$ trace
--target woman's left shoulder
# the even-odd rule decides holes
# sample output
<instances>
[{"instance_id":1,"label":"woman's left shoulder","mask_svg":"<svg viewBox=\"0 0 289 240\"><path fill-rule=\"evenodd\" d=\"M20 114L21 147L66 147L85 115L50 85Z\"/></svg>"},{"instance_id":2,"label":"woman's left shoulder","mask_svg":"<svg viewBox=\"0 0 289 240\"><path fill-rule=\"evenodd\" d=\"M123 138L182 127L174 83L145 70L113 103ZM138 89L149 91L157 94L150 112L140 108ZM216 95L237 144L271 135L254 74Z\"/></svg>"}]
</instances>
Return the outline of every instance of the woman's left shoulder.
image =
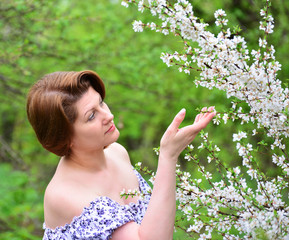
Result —
<instances>
[{"instance_id":1,"label":"woman's left shoulder","mask_svg":"<svg viewBox=\"0 0 289 240\"><path fill-rule=\"evenodd\" d=\"M123 146L120 144L116 142L113 143L107 147L107 150L110 151L115 151L113 152L117 151L118 153L127 154L128 156L128 153L124 146Z\"/></svg>"},{"instance_id":2,"label":"woman's left shoulder","mask_svg":"<svg viewBox=\"0 0 289 240\"><path fill-rule=\"evenodd\" d=\"M125 160L130 162L129 154L128 153L124 146L123 146L120 144L116 142L112 144L107 147L106 150L109 154L118 155L116 156L120 157Z\"/></svg>"}]
</instances>

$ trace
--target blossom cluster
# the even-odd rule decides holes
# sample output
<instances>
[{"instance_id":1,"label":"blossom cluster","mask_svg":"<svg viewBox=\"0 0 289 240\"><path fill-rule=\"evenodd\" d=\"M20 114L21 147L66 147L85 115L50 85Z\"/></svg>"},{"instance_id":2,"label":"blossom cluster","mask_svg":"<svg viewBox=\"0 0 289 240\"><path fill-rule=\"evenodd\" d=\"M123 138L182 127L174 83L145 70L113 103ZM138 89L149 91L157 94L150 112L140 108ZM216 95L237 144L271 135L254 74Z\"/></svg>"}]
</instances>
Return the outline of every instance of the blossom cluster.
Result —
<instances>
[{"instance_id":1,"label":"blossom cluster","mask_svg":"<svg viewBox=\"0 0 289 240\"><path fill-rule=\"evenodd\" d=\"M233 168L229 168L219 159L218 154L221 149L208 140L208 133L202 134L203 143L197 148L208 152L208 163L214 163L214 172L206 170L205 166L201 165L199 160L197 154L193 154L194 149L190 145L186 156L197 165L202 177L198 178L192 178L190 173L177 170L177 192L178 208L186 218L189 223L188 232L192 232L198 235L200 239L210 239L213 234L219 234L225 239L258 239L258 230L262 229L265 232L268 239L287 239L289 230L289 207L282 198L282 192L288 188L289 184L280 175L276 178L270 179L263 176L259 169L254 166L252 147L250 144L244 145L239 142L239 149L244 156L242 167L238 166ZM246 134L242 132L234 136L236 141L241 141L242 138L246 138ZM220 179L219 181L213 181L213 176L216 175L216 168ZM250 178L250 181L243 172L247 168L247 174ZM254 181L254 187L251 186ZM233 232L237 230L237 234Z\"/></svg>"},{"instance_id":2,"label":"blossom cluster","mask_svg":"<svg viewBox=\"0 0 289 240\"><path fill-rule=\"evenodd\" d=\"M179 71L189 74L193 71L201 72L199 78L195 80L195 84L210 89L215 88L225 92L228 98L233 98L231 110L225 113L218 113L214 120L214 124L226 123L230 120L239 120L242 124L253 123L256 127L251 133L241 132L233 134L232 141L236 143L236 149L242 160L242 165L234 168L227 167L219 158L220 148L208 141L208 136L203 133L203 143L197 148L190 146L185 159L196 164L202 176L201 178L192 178L189 172L177 171L177 193L178 207L189 224L187 230L188 234L192 232L198 235L200 239L210 239L214 233L220 234L225 239L256 239L261 230L270 239L284 239L289 238L289 217L288 196L284 196L285 189L288 188L289 164L288 147L285 143L285 139L289 137L289 88L282 88L282 82L276 77L281 65L275 58L275 47L268 44L267 39L274 29L274 20L270 12L270 0L267 0L264 8L260 10L260 30L263 37L258 38L258 49L248 49L245 39L240 35L232 34L225 11L220 9L215 12L215 24L221 29L216 35L208 30L209 25L200 20L194 13L192 5L186 0L177 0L175 4L165 0L150 0L146 1L126 0L122 4L127 7L131 4L136 4L140 13L147 9L156 19L157 23L153 22L145 23L139 20L133 23L133 29L137 32L141 32L147 28L165 35L172 34L184 42L183 52L161 53L161 59L168 67L177 66ZM280 169L281 175L270 178L260 169L256 155L258 147L268 144L261 141L257 147L248 142L248 136L254 136L264 131L269 141L272 162ZM206 170L207 166L202 166L195 151L207 151L208 164L215 164L218 171L212 172ZM212 180L217 172L220 180ZM242 109L245 103L248 110Z\"/></svg>"}]
</instances>

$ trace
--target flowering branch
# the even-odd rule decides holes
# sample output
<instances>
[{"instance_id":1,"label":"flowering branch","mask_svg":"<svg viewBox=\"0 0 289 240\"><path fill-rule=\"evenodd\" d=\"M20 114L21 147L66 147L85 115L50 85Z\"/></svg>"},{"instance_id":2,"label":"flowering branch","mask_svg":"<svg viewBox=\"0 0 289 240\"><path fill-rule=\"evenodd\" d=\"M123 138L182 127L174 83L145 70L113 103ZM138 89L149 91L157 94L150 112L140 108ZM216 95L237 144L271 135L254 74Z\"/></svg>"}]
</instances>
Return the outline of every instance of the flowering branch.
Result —
<instances>
[{"instance_id":1,"label":"flowering branch","mask_svg":"<svg viewBox=\"0 0 289 240\"><path fill-rule=\"evenodd\" d=\"M189 74L193 71L200 72L199 77L194 80L195 84L210 89L215 88L225 92L228 98L233 99L229 112L217 113L214 123L219 124L224 122L240 120L240 124L251 124L256 127L251 134L241 131L232 135L232 139L239 156L242 160L240 166L232 168L227 166L219 157L220 148L208 140L208 134L201 134L203 142L197 149L190 145L184 158L196 165L202 177L192 178L190 173L178 169L176 173L177 181L177 195L178 209L184 216L175 223L179 228L185 230L191 236L198 236L198 239L204 239L219 235L226 239L256 239L261 233L270 239L284 239L289 236L289 211L288 200L289 164L288 147L285 143L285 139L289 136L289 89L282 87L281 82L277 77L277 72L281 69L281 65L275 58L275 47L268 44L267 40L274 29L274 20L270 12L271 1L267 0L264 8L259 11L261 19L259 28L263 36L258 39L258 49L248 50L246 40L241 36L238 25L231 33L225 11L221 9L214 12L216 26L220 28L220 32L216 35L207 30L209 25L200 20L194 13L192 5L186 0L177 0L174 5L165 0L149 0L145 2L141 0L126 0L121 3L126 7L130 5L137 5L140 12L148 11L154 16L158 22L144 23L139 20L133 22L133 29L137 32L141 32L145 29L150 29L165 35L172 34L180 39L184 46L182 52L166 53L161 53L161 59L168 67L177 66L179 71ZM260 167L262 159L259 148L269 146L272 163L276 165L281 172L274 177L268 177ZM257 145L249 143L248 135L254 136L262 132L267 139L260 141ZM206 153L208 162L203 166L197 151L202 151ZM211 163L215 163L214 173L207 170ZM186 228L179 224L185 222ZM247 110L242 109L244 103Z\"/></svg>"}]
</instances>

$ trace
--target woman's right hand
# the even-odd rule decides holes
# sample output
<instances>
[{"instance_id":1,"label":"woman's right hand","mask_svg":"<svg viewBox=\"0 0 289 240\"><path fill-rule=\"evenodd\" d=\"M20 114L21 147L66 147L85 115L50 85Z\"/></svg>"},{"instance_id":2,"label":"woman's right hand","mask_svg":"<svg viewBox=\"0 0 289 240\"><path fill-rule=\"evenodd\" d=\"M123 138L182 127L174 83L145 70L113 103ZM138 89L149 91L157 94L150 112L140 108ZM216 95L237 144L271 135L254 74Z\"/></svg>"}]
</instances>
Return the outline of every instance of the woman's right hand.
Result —
<instances>
[{"instance_id":1,"label":"woman's right hand","mask_svg":"<svg viewBox=\"0 0 289 240\"><path fill-rule=\"evenodd\" d=\"M179 128L180 124L181 124L185 117L186 111L187 110L183 109L176 115L174 119L170 125L167 129L162 138L160 144L160 153L163 157L171 159L175 159L176 161L181 152L191 143L199 132L206 127L216 114L213 107L209 107L208 110L206 107L202 109L202 113L198 114L195 119L194 124L186 126L180 129Z\"/></svg>"}]
</instances>

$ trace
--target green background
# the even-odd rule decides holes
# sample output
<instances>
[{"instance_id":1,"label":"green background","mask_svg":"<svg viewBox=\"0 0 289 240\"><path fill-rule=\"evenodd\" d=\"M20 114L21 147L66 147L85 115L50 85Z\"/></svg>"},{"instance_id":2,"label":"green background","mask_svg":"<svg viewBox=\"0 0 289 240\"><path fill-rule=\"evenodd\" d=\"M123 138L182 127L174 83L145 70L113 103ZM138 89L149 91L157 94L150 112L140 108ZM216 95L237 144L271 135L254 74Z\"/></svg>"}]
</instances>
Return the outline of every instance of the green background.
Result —
<instances>
[{"instance_id":1,"label":"green background","mask_svg":"<svg viewBox=\"0 0 289 240\"><path fill-rule=\"evenodd\" d=\"M43 0L0 0L0 7L0 179L0 239L16 240L21 239L38 239L42 238L43 209L42 202L45 188L57 165L58 158L45 151L38 142L26 118L26 95L30 86L45 74L49 72L90 69L96 71L105 81L107 92L106 101L114 114L116 123L121 133L119 141L129 152L133 164L139 161L155 171L157 160L152 148L158 147L161 136L177 112L184 107L188 110L184 124L189 124L197 113L196 109L204 106L215 105L218 112L227 112L230 104L224 93L216 90L210 91L201 87L196 88L193 82L198 73L185 74L178 72L177 68L168 68L160 59L161 52L174 52L182 49L182 43L172 36L166 36L147 30L143 33L135 33L132 29L132 23L135 19L147 22L156 21L148 14L139 14L136 7L128 8L121 6L119 0L57 0L53 1ZM196 15L202 18L210 24L214 24L214 11L222 7L227 13L230 27L238 24L243 30L242 34L247 40L249 49L256 48L258 44L259 30L259 10L263 5L263 1L245 0L193 0L192 4ZM272 12L275 20L275 31L268 41L276 47L276 58L282 65L282 70L278 76L286 86L289 68L288 61L289 1L273 0ZM216 143L224 150L222 154L223 160L234 166L240 164L241 160L236 156L235 145L231 143L231 136L241 128L237 122L219 126L209 125L208 131ZM270 162L270 156L264 154L260 163L272 176L278 171ZM180 159L181 167L195 173L195 167ZM190 238L178 231L173 239L183 239ZM242 129L251 129L253 126L242 126ZM201 139L196 139L195 143L197 146Z\"/></svg>"}]
</instances>

